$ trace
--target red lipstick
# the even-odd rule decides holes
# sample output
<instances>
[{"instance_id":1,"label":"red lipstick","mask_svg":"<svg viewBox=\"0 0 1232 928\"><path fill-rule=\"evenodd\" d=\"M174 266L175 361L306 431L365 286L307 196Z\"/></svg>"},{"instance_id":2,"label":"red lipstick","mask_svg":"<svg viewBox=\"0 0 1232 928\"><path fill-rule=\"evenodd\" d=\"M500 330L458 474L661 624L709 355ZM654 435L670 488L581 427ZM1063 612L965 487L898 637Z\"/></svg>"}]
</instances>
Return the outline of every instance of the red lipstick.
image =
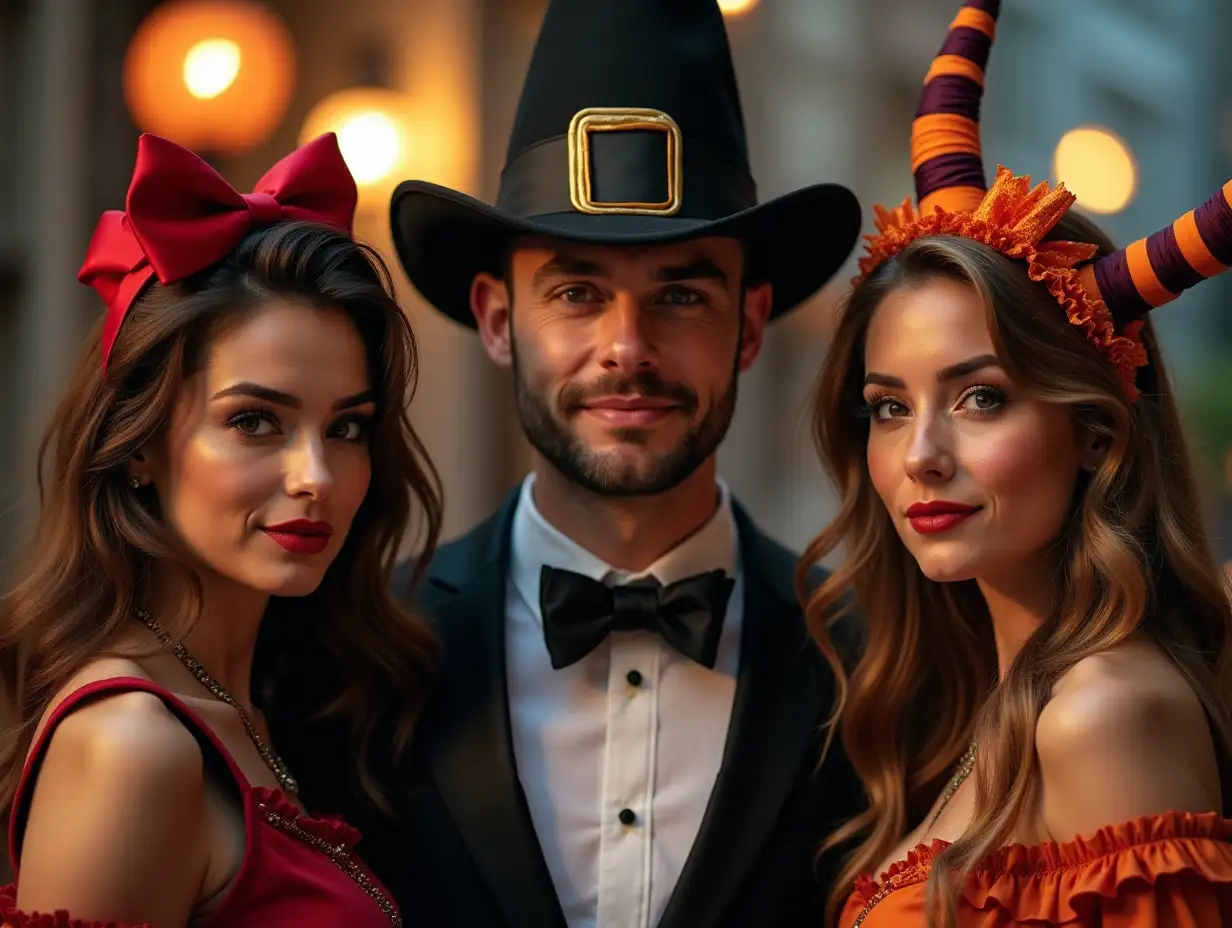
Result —
<instances>
[{"instance_id":1,"label":"red lipstick","mask_svg":"<svg viewBox=\"0 0 1232 928\"><path fill-rule=\"evenodd\" d=\"M905 513L914 530L922 534L936 534L953 529L982 508L949 501L940 500L913 504Z\"/></svg>"},{"instance_id":2,"label":"red lipstick","mask_svg":"<svg viewBox=\"0 0 1232 928\"><path fill-rule=\"evenodd\" d=\"M262 529L271 539L288 551L298 554L310 555L321 553L327 547L333 531L332 527L328 522L297 519L286 522L262 527Z\"/></svg>"}]
</instances>

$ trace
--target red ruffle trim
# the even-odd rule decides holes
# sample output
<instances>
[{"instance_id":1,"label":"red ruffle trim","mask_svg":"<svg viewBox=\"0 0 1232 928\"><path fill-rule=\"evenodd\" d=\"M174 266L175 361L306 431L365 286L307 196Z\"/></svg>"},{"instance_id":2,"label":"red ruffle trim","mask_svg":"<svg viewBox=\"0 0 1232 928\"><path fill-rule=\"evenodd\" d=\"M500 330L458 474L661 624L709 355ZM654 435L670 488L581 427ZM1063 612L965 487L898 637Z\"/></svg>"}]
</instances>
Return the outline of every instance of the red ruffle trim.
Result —
<instances>
[{"instance_id":1,"label":"red ruffle trim","mask_svg":"<svg viewBox=\"0 0 1232 928\"><path fill-rule=\"evenodd\" d=\"M1232 893L1232 821L1213 813L1169 813L1137 819L1061 843L1051 842L1033 846L1014 844L995 852L973 871L962 891L965 906L982 911L1001 910L1014 919L1049 924L1076 922L1101 902L1155 886L1160 879L1188 875L1208 884L1224 884ZM905 860L891 865L878 882L868 875L858 878L852 892L863 906L890 879L905 883L924 882L935 857L950 845L940 840L914 848Z\"/></svg>"},{"instance_id":2,"label":"red ruffle trim","mask_svg":"<svg viewBox=\"0 0 1232 928\"><path fill-rule=\"evenodd\" d=\"M280 790L253 786L250 790L252 799L268 818L272 814L282 821L294 825L334 846L343 846L352 850L361 840L361 833L341 818L332 816L315 816L304 813Z\"/></svg>"},{"instance_id":3,"label":"red ruffle trim","mask_svg":"<svg viewBox=\"0 0 1232 928\"><path fill-rule=\"evenodd\" d=\"M66 911L59 911L49 914L23 912L15 907L16 886L13 884L0 888L0 916L3 920L3 928L150 928L149 923L137 923L75 919Z\"/></svg>"},{"instance_id":4,"label":"red ruffle trim","mask_svg":"<svg viewBox=\"0 0 1232 928\"><path fill-rule=\"evenodd\" d=\"M281 790L253 787L250 791L252 800L267 818L272 814L282 821L296 826L336 847L341 846L351 849L359 843L361 833L340 818L329 816L313 816L303 813ZM52 914L28 913L16 909L16 883L0 888L0 928L150 928L149 924L109 921L85 921L73 918L67 911L58 911Z\"/></svg>"}]
</instances>

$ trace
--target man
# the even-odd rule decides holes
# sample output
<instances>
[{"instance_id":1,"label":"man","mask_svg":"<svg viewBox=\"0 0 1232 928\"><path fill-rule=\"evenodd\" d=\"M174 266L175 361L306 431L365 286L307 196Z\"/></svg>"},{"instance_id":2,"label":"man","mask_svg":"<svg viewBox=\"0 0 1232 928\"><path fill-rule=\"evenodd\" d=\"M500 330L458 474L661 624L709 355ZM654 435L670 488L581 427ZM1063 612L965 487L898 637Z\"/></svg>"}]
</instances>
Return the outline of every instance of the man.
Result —
<instances>
[{"instance_id":1,"label":"man","mask_svg":"<svg viewBox=\"0 0 1232 928\"><path fill-rule=\"evenodd\" d=\"M822 724L833 708L833 680L808 637L793 589L794 556L759 532L716 476L715 453L733 418L739 375L755 362L768 321L781 317L823 286L853 250L861 223L858 203L845 188L822 184L758 206L725 28L715 0L552 0L521 97L496 208L427 182L404 182L391 203L395 243L412 282L439 311L476 330L491 360L513 372L519 418L534 451L533 473L490 520L436 553L415 601L439 629L442 673L416 737L413 762L400 775L397 822L361 817L364 857L398 899L408 924L469 928L819 926L832 860L816 867L816 849L828 826L857 812L858 791L836 748L819 768ZM314 801L340 809L344 803L318 789ZM312 802L311 769L298 770Z\"/></svg>"}]
</instances>

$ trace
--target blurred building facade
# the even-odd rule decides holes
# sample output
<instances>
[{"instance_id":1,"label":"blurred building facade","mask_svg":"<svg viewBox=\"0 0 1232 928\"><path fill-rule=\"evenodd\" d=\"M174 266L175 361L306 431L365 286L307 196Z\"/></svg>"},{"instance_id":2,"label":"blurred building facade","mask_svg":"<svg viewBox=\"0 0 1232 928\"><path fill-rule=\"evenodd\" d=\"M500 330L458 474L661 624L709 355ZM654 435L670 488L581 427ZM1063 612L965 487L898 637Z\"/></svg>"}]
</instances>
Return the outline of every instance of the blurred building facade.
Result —
<instances>
[{"instance_id":1,"label":"blurred building facade","mask_svg":"<svg viewBox=\"0 0 1232 928\"><path fill-rule=\"evenodd\" d=\"M11 551L32 511L34 443L98 306L74 275L100 210L122 206L138 134L125 108L119 75L129 36L155 4L142 0L0 0L0 380L9 441L0 444L0 551ZM1047 178L1057 140L1076 124L1103 124L1129 142L1143 178L1132 204L1102 223L1122 242L1154 230L1205 199L1229 176L1232 155L1232 68L1217 41L1232 25L1224 0L1006 0L988 83L984 132L988 163ZM959 0L762 0L729 24L761 198L822 180L851 185L865 204L898 202L911 189L907 141L921 82ZM361 51L381 47L389 81L412 100L418 176L493 199L509 128L546 0L280 0L269 3L287 22L301 61L295 95L283 125L257 150L215 163L236 186L247 190L266 166L297 144L298 129L314 102L355 82ZM402 277L390 246L387 211L379 203L361 214L357 231L389 256L421 343L421 378L413 413L446 484L447 535L461 534L489 512L525 472L528 454L516 422L507 377L489 366L474 336L425 307ZM802 310L772 329L757 367L741 381L739 413L720 455L722 473L764 527L798 549L813 536L831 512L831 495L815 459L802 407L824 353L832 310L854 268L854 258L832 285ZM1223 310L1230 282L1222 281L1187 295L1161 315L1173 369L1184 374L1232 332Z\"/></svg>"}]
</instances>

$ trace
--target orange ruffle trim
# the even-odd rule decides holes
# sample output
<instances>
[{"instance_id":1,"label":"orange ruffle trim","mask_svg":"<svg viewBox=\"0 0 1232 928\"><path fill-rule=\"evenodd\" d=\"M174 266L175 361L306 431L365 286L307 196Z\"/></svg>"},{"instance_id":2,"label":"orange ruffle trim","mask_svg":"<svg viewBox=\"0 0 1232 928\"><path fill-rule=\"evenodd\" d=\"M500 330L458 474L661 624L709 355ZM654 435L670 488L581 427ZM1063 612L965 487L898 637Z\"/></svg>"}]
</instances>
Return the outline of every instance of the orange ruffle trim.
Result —
<instances>
[{"instance_id":1,"label":"orange ruffle trim","mask_svg":"<svg viewBox=\"0 0 1232 928\"><path fill-rule=\"evenodd\" d=\"M856 284L886 260L902 252L912 241L929 236L958 236L980 242L1010 258L1026 262L1030 279L1043 283L1066 312L1070 323L1082 329L1085 335L1116 368L1131 403L1139 397L1135 383L1136 371L1148 362L1140 336L1141 322L1132 322L1118 334L1113 316L1102 299L1092 297L1079 283L1077 267L1093 258L1098 250L1093 244L1059 241L1042 241L1077 199L1060 184L1054 190L1046 180L1032 188L1028 176L1016 176L1000 165L995 182L974 212L948 212L939 206L929 216L917 212L909 196L896 210L875 206L877 235L867 235L866 255L860 259Z\"/></svg>"},{"instance_id":2,"label":"orange ruffle trim","mask_svg":"<svg viewBox=\"0 0 1232 928\"><path fill-rule=\"evenodd\" d=\"M1106 928L1127 928L1138 925L1156 928L1192 928L1232 924L1232 822L1214 813L1173 813L1141 818L1062 843L1052 842L1034 846L1012 845L997 851L974 870L963 887L958 922L960 928L995 928L1022 923L1043 926L1100 924ZM888 880L901 886L885 895L870 912L862 928L922 928L926 882L933 859L949 845L945 841L916 846L905 861L892 865L877 882L867 875L858 879L839 921L840 927L848 928Z\"/></svg>"}]
</instances>

